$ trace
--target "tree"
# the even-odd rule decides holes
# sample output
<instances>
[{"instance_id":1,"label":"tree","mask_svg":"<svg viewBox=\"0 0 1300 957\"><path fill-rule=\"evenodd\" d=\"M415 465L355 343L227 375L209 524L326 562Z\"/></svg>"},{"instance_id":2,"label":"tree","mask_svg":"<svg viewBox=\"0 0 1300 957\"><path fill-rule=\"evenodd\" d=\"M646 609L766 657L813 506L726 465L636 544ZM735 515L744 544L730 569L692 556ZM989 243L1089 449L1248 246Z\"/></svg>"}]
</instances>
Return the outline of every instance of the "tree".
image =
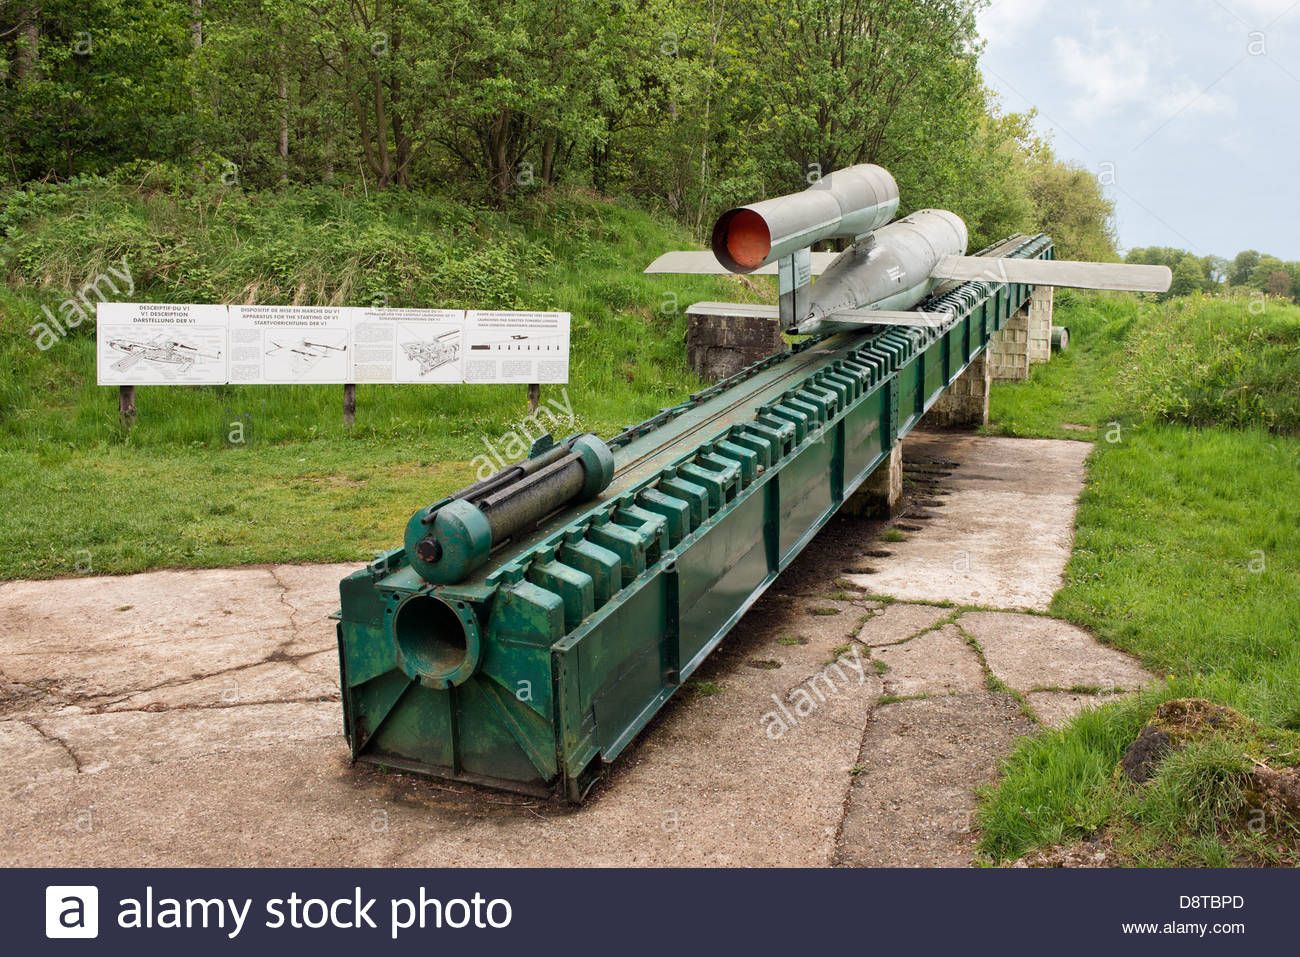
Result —
<instances>
[{"instance_id":1,"label":"tree","mask_svg":"<svg viewBox=\"0 0 1300 957\"><path fill-rule=\"evenodd\" d=\"M1105 197L1097 177L1079 165L1059 162L1045 146L1030 163L1030 194L1034 203L1038 228L1052 235L1059 258L1110 261L1117 259L1115 230L1113 225L1114 203Z\"/></svg>"},{"instance_id":2,"label":"tree","mask_svg":"<svg viewBox=\"0 0 1300 957\"><path fill-rule=\"evenodd\" d=\"M443 22L436 4L415 0L317 0L306 7L306 27L321 66L333 76L333 95L348 105L355 125L351 131L362 160L378 188L411 183L412 164L422 144L417 138L423 108L418 90L413 90L412 74L421 57L432 47L420 23ZM294 4L287 2L279 8L282 16L294 17Z\"/></svg>"},{"instance_id":3,"label":"tree","mask_svg":"<svg viewBox=\"0 0 1300 957\"><path fill-rule=\"evenodd\" d=\"M1170 289L1160 298L1170 298L1189 295L1203 289L1207 281L1201 264L1196 257L1188 253L1178 260L1172 269L1173 275Z\"/></svg>"},{"instance_id":4,"label":"tree","mask_svg":"<svg viewBox=\"0 0 1300 957\"><path fill-rule=\"evenodd\" d=\"M1030 180L1027 158L1036 154L1044 145L1032 130L1033 114L999 114L989 96L989 104L966 148L956 152L953 179L934 200L927 200L927 204L949 208L961 215L968 225L971 249L978 249L1014 233L1037 231L1037 212L1029 188Z\"/></svg>"},{"instance_id":5,"label":"tree","mask_svg":"<svg viewBox=\"0 0 1300 957\"><path fill-rule=\"evenodd\" d=\"M13 28L0 19L0 33L7 45L5 59L13 62L12 76L0 83L0 130L11 175L23 180L103 171L137 158L169 158L184 152L193 131L185 75L188 40L188 6L168 0L44 0L19 4Z\"/></svg>"},{"instance_id":6,"label":"tree","mask_svg":"<svg viewBox=\"0 0 1300 957\"><path fill-rule=\"evenodd\" d=\"M918 142L928 142L924 160L932 167L939 163L932 145L948 135L973 132L984 103L974 49L976 34L971 6L958 0L921 0L905 4L890 0L791 0L778 6L752 0L737 5L734 17L737 55L762 62L761 78L748 92L763 108L766 129L758 144L774 174L769 186L791 186L803 181L809 172L824 173L856 163L877 162L895 167L901 186L911 172L921 180L925 166L916 152Z\"/></svg>"},{"instance_id":7,"label":"tree","mask_svg":"<svg viewBox=\"0 0 1300 957\"><path fill-rule=\"evenodd\" d=\"M1218 289L1221 281L1218 277L1227 269L1227 261L1213 256L1199 257L1186 250L1170 247L1138 247L1129 251L1125 258L1127 263L1162 265L1169 267L1173 274L1171 288L1165 293L1160 295L1161 300L1200 291L1210 292Z\"/></svg>"},{"instance_id":8,"label":"tree","mask_svg":"<svg viewBox=\"0 0 1300 957\"><path fill-rule=\"evenodd\" d=\"M1261 255L1257 250L1247 250L1238 253L1232 262L1228 275L1229 284L1235 286L1243 286L1248 284L1252 273L1260 261Z\"/></svg>"},{"instance_id":9,"label":"tree","mask_svg":"<svg viewBox=\"0 0 1300 957\"><path fill-rule=\"evenodd\" d=\"M1280 297L1290 297L1292 290L1292 277L1289 271L1284 269L1275 269L1268 274L1265 284L1264 290L1267 294Z\"/></svg>"},{"instance_id":10,"label":"tree","mask_svg":"<svg viewBox=\"0 0 1300 957\"><path fill-rule=\"evenodd\" d=\"M1290 287L1291 297L1293 301L1300 303L1300 262L1287 262L1287 270L1290 280Z\"/></svg>"},{"instance_id":11,"label":"tree","mask_svg":"<svg viewBox=\"0 0 1300 957\"><path fill-rule=\"evenodd\" d=\"M1136 264L1161 265L1168 266L1171 270L1190 254L1185 250L1173 247L1136 247L1128 251L1125 257L1125 262Z\"/></svg>"},{"instance_id":12,"label":"tree","mask_svg":"<svg viewBox=\"0 0 1300 957\"><path fill-rule=\"evenodd\" d=\"M1213 287L1219 287L1226 283L1232 264L1225 258L1213 255L1208 255L1201 258L1203 270Z\"/></svg>"},{"instance_id":13,"label":"tree","mask_svg":"<svg viewBox=\"0 0 1300 957\"><path fill-rule=\"evenodd\" d=\"M1048 230L1065 254L1108 255L1113 245L1109 205L1087 171L1061 166L1032 131L1032 115L1002 114L980 78L974 17L968 0L709 0L9 0L0 23L0 128L15 181L105 171L134 160L209 161L247 187L352 180L366 189L449 188L506 206L533 188L568 182L666 207L701 235L722 207L799 188L820 174L859 162L880 162L896 176L906 208L947 205L966 218L977 248L1012 231Z\"/></svg>"},{"instance_id":14,"label":"tree","mask_svg":"<svg viewBox=\"0 0 1300 957\"><path fill-rule=\"evenodd\" d=\"M411 76L419 89L412 99L437 105L437 117L424 117L419 124L430 140L460 165L462 172L487 186L492 199L499 205L536 177L536 165L524 165L532 157L545 159L544 165L552 177L558 157L589 147L609 135L610 97L617 99L617 91L604 83L616 59L627 55L611 33L622 4L603 4L590 0L493 0L441 0L436 21L450 25L449 36L429 48Z\"/></svg>"}]
</instances>

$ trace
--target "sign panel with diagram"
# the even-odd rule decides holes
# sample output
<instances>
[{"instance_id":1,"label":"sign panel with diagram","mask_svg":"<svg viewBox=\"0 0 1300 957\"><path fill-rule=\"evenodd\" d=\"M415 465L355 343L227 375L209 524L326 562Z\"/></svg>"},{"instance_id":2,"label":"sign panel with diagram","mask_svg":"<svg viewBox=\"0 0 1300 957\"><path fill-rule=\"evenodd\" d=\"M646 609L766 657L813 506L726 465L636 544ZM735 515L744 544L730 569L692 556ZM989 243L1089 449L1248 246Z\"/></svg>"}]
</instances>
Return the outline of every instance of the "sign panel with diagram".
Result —
<instances>
[{"instance_id":1,"label":"sign panel with diagram","mask_svg":"<svg viewBox=\"0 0 1300 957\"><path fill-rule=\"evenodd\" d=\"M351 339L351 310L339 307L255 306L229 306L230 382L252 384L343 383L349 378Z\"/></svg>"},{"instance_id":2,"label":"sign panel with diagram","mask_svg":"<svg viewBox=\"0 0 1300 957\"><path fill-rule=\"evenodd\" d=\"M353 381L387 383L458 383L463 381L462 368L465 313L461 310L382 308L353 308Z\"/></svg>"},{"instance_id":3,"label":"sign panel with diagram","mask_svg":"<svg viewBox=\"0 0 1300 957\"><path fill-rule=\"evenodd\" d=\"M568 382L570 317L568 312L472 311L435 309L295 306L130 304L105 302L98 305L97 337L99 385L208 384L416 384L455 383L503 384L562 383Z\"/></svg>"},{"instance_id":4,"label":"sign panel with diagram","mask_svg":"<svg viewBox=\"0 0 1300 957\"><path fill-rule=\"evenodd\" d=\"M466 382L527 383L567 383L570 345L570 313L561 312L470 311L466 315L466 353L464 378Z\"/></svg>"},{"instance_id":5,"label":"sign panel with diagram","mask_svg":"<svg viewBox=\"0 0 1300 957\"><path fill-rule=\"evenodd\" d=\"M133 385L177 384L190 385L221 384L227 383L227 312L225 306L102 302L97 307L97 381L99 385Z\"/></svg>"}]
</instances>

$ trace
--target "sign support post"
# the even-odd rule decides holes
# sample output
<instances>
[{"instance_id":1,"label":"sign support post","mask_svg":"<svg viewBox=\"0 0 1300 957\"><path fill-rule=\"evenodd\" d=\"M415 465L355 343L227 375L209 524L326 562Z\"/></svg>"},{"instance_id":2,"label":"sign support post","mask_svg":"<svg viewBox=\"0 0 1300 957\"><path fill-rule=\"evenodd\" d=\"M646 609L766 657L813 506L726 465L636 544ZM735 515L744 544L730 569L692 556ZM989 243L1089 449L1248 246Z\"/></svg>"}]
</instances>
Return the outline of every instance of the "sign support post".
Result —
<instances>
[{"instance_id":1,"label":"sign support post","mask_svg":"<svg viewBox=\"0 0 1300 957\"><path fill-rule=\"evenodd\" d=\"M135 385L121 385L119 389L119 415L121 423L125 428L129 429L134 425L136 417Z\"/></svg>"},{"instance_id":2,"label":"sign support post","mask_svg":"<svg viewBox=\"0 0 1300 957\"><path fill-rule=\"evenodd\" d=\"M355 422L356 396L356 387L355 383L346 383L343 387L343 421L345 428L351 429Z\"/></svg>"}]
</instances>

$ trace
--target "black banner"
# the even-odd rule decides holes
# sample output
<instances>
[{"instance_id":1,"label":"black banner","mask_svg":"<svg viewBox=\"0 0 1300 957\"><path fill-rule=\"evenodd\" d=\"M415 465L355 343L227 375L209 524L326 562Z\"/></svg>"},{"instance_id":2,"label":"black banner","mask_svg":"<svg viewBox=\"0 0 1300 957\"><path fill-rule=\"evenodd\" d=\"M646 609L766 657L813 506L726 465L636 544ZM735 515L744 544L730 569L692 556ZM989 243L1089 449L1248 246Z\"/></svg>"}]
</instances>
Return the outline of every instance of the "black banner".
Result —
<instances>
[{"instance_id":1,"label":"black banner","mask_svg":"<svg viewBox=\"0 0 1300 957\"><path fill-rule=\"evenodd\" d=\"M268 953L286 946L328 953L398 946L419 954L441 946L472 947L475 954L519 954L522 948L628 953L705 952L804 953L838 948L923 954L949 947L985 951L1107 954L1236 953L1248 945L1293 948L1299 875L1294 871L886 870L451 870L53 869L2 871L5 940L11 953L92 950L97 946L134 954Z\"/></svg>"}]
</instances>

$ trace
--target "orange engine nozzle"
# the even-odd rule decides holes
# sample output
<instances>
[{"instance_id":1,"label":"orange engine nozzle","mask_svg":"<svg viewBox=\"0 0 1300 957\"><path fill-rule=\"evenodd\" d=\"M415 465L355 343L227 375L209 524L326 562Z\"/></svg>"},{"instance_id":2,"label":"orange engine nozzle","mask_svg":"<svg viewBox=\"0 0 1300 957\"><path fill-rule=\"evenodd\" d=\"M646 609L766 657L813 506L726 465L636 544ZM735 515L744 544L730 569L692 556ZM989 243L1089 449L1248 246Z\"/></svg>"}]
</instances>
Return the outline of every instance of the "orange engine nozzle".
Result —
<instances>
[{"instance_id":1,"label":"orange engine nozzle","mask_svg":"<svg viewBox=\"0 0 1300 957\"><path fill-rule=\"evenodd\" d=\"M860 164L827 174L801 191L727 210L716 220L711 237L711 247L719 264L732 273L747 273L827 239L856 239L888 223L898 209L898 187L892 176L883 168L869 164Z\"/></svg>"},{"instance_id":2,"label":"orange engine nozzle","mask_svg":"<svg viewBox=\"0 0 1300 957\"><path fill-rule=\"evenodd\" d=\"M771 234L767 223L763 216L749 209L739 208L717 225L725 232L724 246L732 262L728 265L745 271L756 269L764 263L772 249Z\"/></svg>"}]
</instances>

